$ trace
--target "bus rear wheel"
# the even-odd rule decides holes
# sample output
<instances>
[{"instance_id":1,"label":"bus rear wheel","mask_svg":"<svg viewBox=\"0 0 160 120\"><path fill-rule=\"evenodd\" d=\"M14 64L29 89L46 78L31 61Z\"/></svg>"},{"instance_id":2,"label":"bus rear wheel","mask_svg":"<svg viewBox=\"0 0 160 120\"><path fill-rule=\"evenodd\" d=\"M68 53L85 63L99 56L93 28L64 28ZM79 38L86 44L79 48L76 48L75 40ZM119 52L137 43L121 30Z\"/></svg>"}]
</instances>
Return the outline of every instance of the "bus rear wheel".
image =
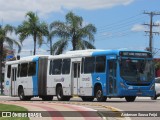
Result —
<instances>
[{"instance_id":1,"label":"bus rear wheel","mask_svg":"<svg viewBox=\"0 0 160 120\"><path fill-rule=\"evenodd\" d=\"M127 102L134 102L136 98L136 96L126 96L125 98Z\"/></svg>"},{"instance_id":2,"label":"bus rear wheel","mask_svg":"<svg viewBox=\"0 0 160 120\"><path fill-rule=\"evenodd\" d=\"M58 101L69 101L71 97L72 96L64 96L63 94L63 90L61 86L58 86L56 90L56 93Z\"/></svg>"},{"instance_id":3,"label":"bus rear wheel","mask_svg":"<svg viewBox=\"0 0 160 120\"><path fill-rule=\"evenodd\" d=\"M99 86L97 86L95 93L97 101L100 102L105 102L107 98L106 96L103 96L103 92L101 87Z\"/></svg>"},{"instance_id":4,"label":"bus rear wheel","mask_svg":"<svg viewBox=\"0 0 160 120\"><path fill-rule=\"evenodd\" d=\"M58 101L66 101L64 100L69 101L71 99L69 97L65 97L63 94L63 90L61 86L58 86L56 92L57 97ZM67 98L68 98L68 99L67 100Z\"/></svg>"}]
</instances>

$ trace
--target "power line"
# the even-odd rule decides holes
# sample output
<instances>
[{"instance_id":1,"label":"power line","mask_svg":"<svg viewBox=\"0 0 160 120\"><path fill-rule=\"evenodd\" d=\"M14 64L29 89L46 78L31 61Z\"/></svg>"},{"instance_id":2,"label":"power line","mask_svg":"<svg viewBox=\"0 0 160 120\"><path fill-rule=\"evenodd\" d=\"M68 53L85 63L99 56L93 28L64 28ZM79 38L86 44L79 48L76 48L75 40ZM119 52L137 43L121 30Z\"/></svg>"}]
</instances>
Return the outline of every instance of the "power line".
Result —
<instances>
[{"instance_id":1,"label":"power line","mask_svg":"<svg viewBox=\"0 0 160 120\"><path fill-rule=\"evenodd\" d=\"M107 31L112 31L123 28L127 28L134 24L138 24L136 23L140 20L137 19L137 20L130 22L126 22L122 24L117 24L116 26L116 24L109 27L105 27L97 30L97 33L101 33Z\"/></svg>"},{"instance_id":2,"label":"power line","mask_svg":"<svg viewBox=\"0 0 160 120\"><path fill-rule=\"evenodd\" d=\"M113 26L114 23L116 25L122 23L129 20L130 19L136 18L136 17L141 15L142 14L138 14L133 16L117 21L112 23L111 23L107 25L99 26L99 28L110 27L108 26Z\"/></svg>"},{"instance_id":3,"label":"power line","mask_svg":"<svg viewBox=\"0 0 160 120\"><path fill-rule=\"evenodd\" d=\"M130 25L134 25L132 24L139 22L137 21L144 20L142 19L146 17L141 17L143 18L134 20L121 23L114 24L110 24L110 26L105 27L98 29L98 31L102 31L108 29L108 30L112 30L113 28L116 29L114 28L125 27Z\"/></svg>"},{"instance_id":4,"label":"power line","mask_svg":"<svg viewBox=\"0 0 160 120\"><path fill-rule=\"evenodd\" d=\"M124 37L130 35L134 33L135 34L134 32L128 31L130 32L125 32L121 33L108 36L103 35L105 36L96 36L95 38L100 40L97 41L102 41L108 39L119 38Z\"/></svg>"},{"instance_id":5,"label":"power line","mask_svg":"<svg viewBox=\"0 0 160 120\"><path fill-rule=\"evenodd\" d=\"M121 36L123 33L123 35L129 32L131 32L130 29L131 29L131 25L132 25L138 21L142 20L142 19L146 17L144 16L142 17L137 19L137 17L138 16L142 14L139 14L137 15L133 17L127 18L129 19L124 19L115 23L116 24L110 24L106 26L106 24L103 28L99 29L98 30L96 36L96 38L104 38L102 37L108 38L108 37L110 38L115 36L115 37L117 36L118 38L120 34ZM136 19L132 19L135 18L136 18ZM128 20L130 21L127 21Z\"/></svg>"}]
</instances>

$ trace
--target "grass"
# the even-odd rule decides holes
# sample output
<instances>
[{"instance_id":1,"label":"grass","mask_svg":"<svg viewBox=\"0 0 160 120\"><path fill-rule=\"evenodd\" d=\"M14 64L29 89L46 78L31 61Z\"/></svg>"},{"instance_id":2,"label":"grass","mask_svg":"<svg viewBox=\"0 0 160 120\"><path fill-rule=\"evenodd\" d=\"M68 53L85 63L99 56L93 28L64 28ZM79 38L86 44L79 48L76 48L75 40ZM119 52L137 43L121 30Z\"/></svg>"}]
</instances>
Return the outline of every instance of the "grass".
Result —
<instances>
[{"instance_id":1,"label":"grass","mask_svg":"<svg viewBox=\"0 0 160 120\"><path fill-rule=\"evenodd\" d=\"M10 112L16 112L17 111L21 112L25 112L29 111L25 108L18 106L14 105L0 104L0 116L1 116L1 112L7 111ZM0 120L29 120L29 118L28 117L0 117Z\"/></svg>"}]
</instances>

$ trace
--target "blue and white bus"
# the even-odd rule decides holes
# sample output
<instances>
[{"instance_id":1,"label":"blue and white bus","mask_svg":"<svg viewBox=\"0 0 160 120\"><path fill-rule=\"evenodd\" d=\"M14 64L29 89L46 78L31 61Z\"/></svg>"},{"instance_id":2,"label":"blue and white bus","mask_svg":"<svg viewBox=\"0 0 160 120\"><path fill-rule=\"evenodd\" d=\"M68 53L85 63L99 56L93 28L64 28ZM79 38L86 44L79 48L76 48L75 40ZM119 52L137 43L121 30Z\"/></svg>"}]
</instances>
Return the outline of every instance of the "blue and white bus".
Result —
<instances>
[{"instance_id":1,"label":"blue and white bus","mask_svg":"<svg viewBox=\"0 0 160 120\"><path fill-rule=\"evenodd\" d=\"M19 96L21 100L30 100L33 96L38 96L44 100L52 100L55 95L59 101L68 101L71 97L76 96L81 97L83 101L92 101L95 97L99 102L106 101L107 98L118 97L120 98L125 97L127 102L133 102L137 96L143 96L149 97L154 96L155 92L155 88L154 71L152 53L145 51L135 51L113 50L79 50L77 51L70 51L64 54L52 56L34 56L23 58L19 60L8 62L6 63L5 86L5 94L13 96Z\"/></svg>"}]
</instances>

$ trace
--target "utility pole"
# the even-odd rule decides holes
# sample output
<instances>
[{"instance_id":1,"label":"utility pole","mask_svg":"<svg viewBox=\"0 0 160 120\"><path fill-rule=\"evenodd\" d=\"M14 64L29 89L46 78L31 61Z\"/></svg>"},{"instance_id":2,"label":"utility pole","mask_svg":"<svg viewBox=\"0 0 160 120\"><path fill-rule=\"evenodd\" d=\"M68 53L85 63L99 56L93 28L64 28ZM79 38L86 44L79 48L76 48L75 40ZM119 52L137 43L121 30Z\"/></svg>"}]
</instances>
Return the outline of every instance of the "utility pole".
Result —
<instances>
[{"instance_id":1,"label":"utility pole","mask_svg":"<svg viewBox=\"0 0 160 120\"><path fill-rule=\"evenodd\" d=\"M151 30L147 31L144 32L149 33L149 50L152 54L153 50L152 52L153 46L153 33L156 34L160 34L159 32L153 32L152 29L154 27L160 26L159 24L154 24L153 21L153 16L156 15L160 15L160 12L145 12L144 10L144 14L148 14L150 17L150 24L144 24L142 25L146 25L150 27L150 29Z\"/></svg>"}]
</instances>

